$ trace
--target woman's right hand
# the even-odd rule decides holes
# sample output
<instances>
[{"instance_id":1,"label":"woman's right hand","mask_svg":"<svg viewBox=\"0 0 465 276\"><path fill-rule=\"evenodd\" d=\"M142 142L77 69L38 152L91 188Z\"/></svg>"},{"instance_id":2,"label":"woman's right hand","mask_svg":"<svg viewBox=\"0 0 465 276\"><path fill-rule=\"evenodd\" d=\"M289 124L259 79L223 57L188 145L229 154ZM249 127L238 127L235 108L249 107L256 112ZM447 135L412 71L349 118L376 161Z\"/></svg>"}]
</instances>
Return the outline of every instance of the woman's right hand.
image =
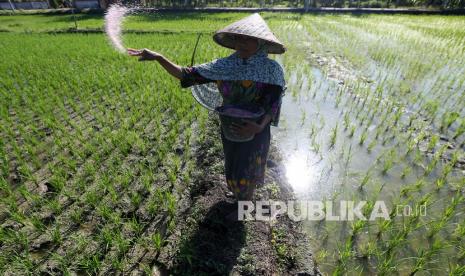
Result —
<instances>
[{"instance_id":1,"label":"woman's right hand","mask_svg":"<svg viewBox=\"0 0 465 276\"><path fill-rule=\"evenodd\" d=\"M140 56L139 61L152 60L158 60L156 59L162 56L158 53L145 48L143 49L138 50L136 49L128 48L127 51L130 56Z\"/></svg>"}]
</instances>

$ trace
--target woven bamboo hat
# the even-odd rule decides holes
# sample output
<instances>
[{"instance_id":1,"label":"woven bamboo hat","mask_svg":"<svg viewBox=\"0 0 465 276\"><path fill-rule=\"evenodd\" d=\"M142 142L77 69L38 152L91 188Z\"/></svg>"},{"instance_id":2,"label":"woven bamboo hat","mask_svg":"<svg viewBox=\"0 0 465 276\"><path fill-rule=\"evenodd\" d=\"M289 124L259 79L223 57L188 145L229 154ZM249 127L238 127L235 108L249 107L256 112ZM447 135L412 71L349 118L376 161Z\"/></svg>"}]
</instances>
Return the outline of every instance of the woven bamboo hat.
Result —
<instances>
[{"instance_id":1,"label":"woven bamboo hat","mask_svg":"<svg viewBox=\"0 0 465 276\"><path fill-rule=\"evenodd\" d=\"M241 35L260 39L265 41L268 47L268 53L277 54L282 54L287 50L284 46L276 37L272 32L262 17L257 13L251 15L233 23L222 29L216 32L213 37L214 41L222 46L233 49L235 49L234 35Z\"/></svg>"}]
</instances>

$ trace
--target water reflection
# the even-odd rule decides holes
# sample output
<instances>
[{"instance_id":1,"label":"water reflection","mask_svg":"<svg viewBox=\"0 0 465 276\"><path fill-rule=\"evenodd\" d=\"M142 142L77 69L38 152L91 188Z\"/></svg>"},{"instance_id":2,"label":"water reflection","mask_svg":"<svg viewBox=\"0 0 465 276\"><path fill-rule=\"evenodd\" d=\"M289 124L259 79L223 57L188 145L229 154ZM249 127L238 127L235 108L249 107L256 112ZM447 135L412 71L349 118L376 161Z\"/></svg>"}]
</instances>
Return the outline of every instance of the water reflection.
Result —
<instances>
[{"instance_id":1,"label":"water reflection","mask_svg":"<svg viewBox=\"0 0 465 276\"><path fill-rule=\"evenodd\" d=\"M282 106L281 124L279 128L272 128L273 136L283 154L286 177L293 189L299 199L303 199L324 194L329 186L318 187L320 182L325 163L322 162L321 151L315 150L312 143L313 140L319 146L323 146L323 141L315 129L320 130L325 126L320 124L322 115L331 122L337 122L338 112L334 112L334 103L320 102L318 94L316 98L309 97L314 89L326 91L330 86L319 69L312 67L310 76L303 74L299 78L303 79L302 86L304 90L300 89L300 85L296 87L293 79L297 76L296 71L291 72L290 88L283 99ZM312 91L308 92L309 86ZM330 128L331 124L326 123Z\"/></svg>"},{"instance_id":2,"label":"water reflection","mask_svg":"<svg viewBox=\"0 0 465 276\"><path fill-rule=\"evenodd\" d=\"M286 172L286 176L288 181L292 187L295 193L299 194L303 194L307 192L311 187L316 177L314 167L310 166L308 160L303 153L298 153L289 157L285 164Z\"/></svg>"},{"instance_id":3,"label":"water reflection","mask_svg":"<svg viewBox=\"0 0 465 276\"><path fill-rule=\"evenodd\" d=\"M322 169L323 164L320 159L307 148L305 147L291 153L285 157L286 178L299 199L309 199L316 195L320 195L325 192L326 188L319 187L319 183L321 180L323 167Z\"/></svg>"}]
</instances>

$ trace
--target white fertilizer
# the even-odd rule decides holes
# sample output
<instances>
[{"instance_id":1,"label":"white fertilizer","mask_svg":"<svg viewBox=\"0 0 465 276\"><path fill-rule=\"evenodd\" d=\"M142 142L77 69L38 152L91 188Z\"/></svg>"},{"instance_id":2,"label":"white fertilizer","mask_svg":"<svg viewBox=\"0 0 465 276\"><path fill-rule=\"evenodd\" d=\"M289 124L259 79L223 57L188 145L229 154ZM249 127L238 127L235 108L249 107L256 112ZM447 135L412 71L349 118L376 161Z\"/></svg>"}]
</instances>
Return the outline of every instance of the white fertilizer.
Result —
<instances>
[{"instance_id":1,"label":"white fertilizer","mask_svg":"<svg viewBox=\"0 0 465 276\"><path fill-rule=\"evenodd\" d=\"M123 45L121 36L122 32L122 24L125 17L131 10L131 8L116 4L113 4L107 11L104 18L105 20L105 31L111 43L115 49L122 53L126 53L126 49Z\"/></svg>"}]
</instances>

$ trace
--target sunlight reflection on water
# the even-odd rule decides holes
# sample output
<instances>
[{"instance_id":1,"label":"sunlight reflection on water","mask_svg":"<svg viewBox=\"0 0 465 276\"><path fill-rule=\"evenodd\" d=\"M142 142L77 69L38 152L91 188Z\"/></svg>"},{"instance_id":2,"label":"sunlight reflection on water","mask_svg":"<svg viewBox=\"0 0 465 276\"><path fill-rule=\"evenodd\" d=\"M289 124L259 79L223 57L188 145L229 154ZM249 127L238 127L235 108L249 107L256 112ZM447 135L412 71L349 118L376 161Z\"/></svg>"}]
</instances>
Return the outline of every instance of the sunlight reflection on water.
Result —
<instances>
[{"instance_id":1,"label":"sunlight reflection on water","mask_svg":"<svg viewBox=\"0 0 465 276\"><path fill-rule=\"evenodd\" d=\"M286 176L290 184L295 192L299 194L301 193L305 193L311 188L311 184L316 178L315 172L310 165L307 158L305 157L303 153L298 153L289 157L289 158L285 164L286 172Z\"/></svg>"}]
</instances>

